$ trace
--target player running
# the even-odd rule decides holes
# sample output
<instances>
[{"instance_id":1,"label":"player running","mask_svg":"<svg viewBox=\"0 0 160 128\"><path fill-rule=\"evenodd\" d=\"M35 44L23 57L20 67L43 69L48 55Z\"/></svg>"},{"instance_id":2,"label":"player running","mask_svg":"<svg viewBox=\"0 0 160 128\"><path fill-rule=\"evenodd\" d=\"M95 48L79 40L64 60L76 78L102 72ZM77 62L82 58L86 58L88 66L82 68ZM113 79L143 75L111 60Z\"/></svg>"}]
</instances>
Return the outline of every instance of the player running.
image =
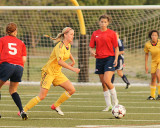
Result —
<instances>
[{"instance_id":1,"label":"player running","mask_svg":"<svg viewBox=\"0 0 160 128\"><path fill-rule=\"evenodd\" d=\"M46 64L42 69L41 78L40 92L38 96L35 97L28 102L24 108L25 113L26 112L37 104L46 97L46 96L51 85L52 84L55 86L59 86L65 89L66 90L59 98L53 105L52 103L51 109L55 110L55 111L59 113L57 114L64 115L60 108L60 105L69 98L70 98L73 93L75 93L75 89L71 82L70 81L61 71L62 67L66 68L77 73L81 72L80 71L80 69L72 67L75 65L75 61L70 51L71 49L71 44L69 44L73 41L74 35L74 31L72 28L68 27L67 27L63 29L62 33L59 33L56 38L52 38L58 43L54 48L47 63ZM68 60L69 59L73 62L70 64L68 64L64 61Z\"/></svg>"},{"instance_id":2,"label":"player running","mask_svg":"<svg viewBox=\"0 0 160 128\"><path fill-rule=\"evenodd\" d=\"M14 23L9 23L6 28L6 30L7 36L0 38L0 89L8 79L10 79L9 92L12 97L12 98L19 109L20 113L20 115L24 121L25 120L28 118L26 113L24 112L19 94L17 93L17 89L22 77L24 64L26 61L26 55L27 55L26 51L26 47L24 43L16 37L17 35L17 25Z\"/></svg>"}]
</instances>

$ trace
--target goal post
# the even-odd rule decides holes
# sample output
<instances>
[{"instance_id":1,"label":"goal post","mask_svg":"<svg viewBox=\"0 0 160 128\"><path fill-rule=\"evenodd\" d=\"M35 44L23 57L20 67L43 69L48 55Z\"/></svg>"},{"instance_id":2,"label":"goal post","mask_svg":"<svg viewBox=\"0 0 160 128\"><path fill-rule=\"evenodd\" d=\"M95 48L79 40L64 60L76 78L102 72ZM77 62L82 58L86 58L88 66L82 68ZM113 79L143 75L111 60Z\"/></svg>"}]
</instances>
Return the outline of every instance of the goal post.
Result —
<instances>
[{"instance_id":1,"label":"goal post","mask_svg":"<svg viewBox=\"0 0 160 128\"><path fill-rule=\"evenodd\" d=\"M88 80L85 79L85 75L80 80L78 75L66 69L61 69L71 81L76 83L81 82L99 83L99 79L97 75L94 74L95 68L95 58L91 57L89 51L89 41L93 31L99 29L98 21L98 17L103 14L109 14L112 18L112 22L109 26L112 30L116 30L120 33L120 37L123 41L125 48L125 61L124 74L126 74L131 83L149 83L150 79L150 74L146 75L144 68L144 52L143 50L145 42L149 40L148 37L148 32L153 29L160 30L160 5L155 5L153 6L1 6L0 11L0 37L5 36L5 27L7 23L12 22L17 23L18 27L18 38L24 41L27 47L28 51L29 59L25 66L24 70L23 81L36 82L40 82L41 73L41 69L47 61L52 50L55 45L49 38L44 37L45 34L54 37L65 27L68 26L72 27L75 31L75 35L71 51L73 55L77 62L75 66L78 67L82 61L86 61L88 65L82 70L88 72ZM84 22L85 22L86 34L85 38L81 36L79 22L76 10L80 10L83 12ZM117 75L115 83L124 83ZM79 59L81 54L82 59L83 60ZM82 41L85 40L86 42Z\"/></svg>"},{"instance_id":2,"label":"goal post","mask_svg":"<svg viewBox=\"0 0 160 128\"><path fill-rule=\"evenodd\" d=\"M78 46L78 66L80 69L81 70L78 75L78 82L89 82L89 58L88 51L89 53L88 42L87 44L88 40L86 39L88 39L86 35L86 30L84 20L83 15L81 10L76 10L79 22L80 30L80 34ZM74 4L72 5L79 6L78 2L75 0L69 0Z\"/></svg>"}]
</instances>

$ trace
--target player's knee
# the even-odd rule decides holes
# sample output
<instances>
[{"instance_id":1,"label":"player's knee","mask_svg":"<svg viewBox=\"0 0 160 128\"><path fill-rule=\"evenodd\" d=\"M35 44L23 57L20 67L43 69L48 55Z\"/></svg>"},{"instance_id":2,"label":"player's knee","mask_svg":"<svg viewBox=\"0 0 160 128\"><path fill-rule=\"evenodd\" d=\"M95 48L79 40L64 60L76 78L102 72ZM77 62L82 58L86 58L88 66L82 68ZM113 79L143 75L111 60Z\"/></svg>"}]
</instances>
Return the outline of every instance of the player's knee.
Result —
<instances>
[{"instance_id":1,"label":"player's knee","mask_svg":"<svg viewBox=\"0 0 160 128\"><path fill-rule=\"evenodd\" d=\"M43 96L38 97L40 98L40 100L46 99L44 98L47 97L43 95Z\"/></svg>"},{"instance_id":2,"label":"player's knee","mask_svg":"<svg viewBox=\"0 0 160 128\"><path fill-rule=\"evenodd\" d=\"M75 88L69 91L70 96L71 95L72 95L76 92Z\"/></svg>"}]
</instances>

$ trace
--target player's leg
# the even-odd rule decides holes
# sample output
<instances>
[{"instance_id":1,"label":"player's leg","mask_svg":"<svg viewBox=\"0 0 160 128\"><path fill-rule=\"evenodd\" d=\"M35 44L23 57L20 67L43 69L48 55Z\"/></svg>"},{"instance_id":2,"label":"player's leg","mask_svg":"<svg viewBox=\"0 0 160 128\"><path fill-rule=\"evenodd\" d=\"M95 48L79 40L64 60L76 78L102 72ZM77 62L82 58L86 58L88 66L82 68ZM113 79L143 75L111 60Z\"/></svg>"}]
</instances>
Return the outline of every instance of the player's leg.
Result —
<instances>
[{"instance_id":1,"label":"player's leg","mask_svg":"<svg viewBox=\"0 0 160 128\"><path fill-rule=\"evenodd\" d=\"M1 99L1 88L2 86L5 82L1 80L0 81L0 101ZM1 114L0 117L1 119Z\"/></svg>"},{"instance_id":2,"label":"player's leg","mask_svg":"<svg viewBox=\"0 0 160 128\"><path fill-rule=\"evenodd\" d=\"M158 91L158 95L156 99L156 100L160 100L160 69L157 69L156 73L157 79L157 83ZM159 65L160 67L160 64Z\"/></svg>"},{"instance_id":3,"label":"player's leg","mask_svg":"<svg viewBox=\"0 0 160 128\"><path fill-rule=\"evenodd\" d=\"M152 61L151 66L151 78L150 91L150 96L146 99L149 100L155 100L156 84L157 76L156 77L156 72L158 68L158 67L157 63L153 63Z\"/></svg>"},{"instance_id":4,"label":"player's leg","mask_svg":"<svg viewBox=\"0 0 160 128\"><path fill-rule=\"evenodd\" d=\"M12 82L11 80L9 88L9 92L12 97L12 98L19 109L20 113L21 116L23 120L27 120L28 119L27 115L23 110L23 109L20 96L19 95L17 92L17 87L18 89L19 82Z\"/></svg>"},{"instance_id":5,"label":"player's leg","mask_svg":"<svg viewBox=\"0 0 160 128\"><path fill-rule=\"evenodd\" d=\"M110 95L110 93L107 87L107 86L104 81L104 74L99 74L99 77L102 84L104 95L105 100L106 104L106 108L102 111L110 111L112 108L111 100Z\"/></svg>"},{"instance_id":6,"label":"player's leg","mask_svg":"<svg viewBox=\"0 0 160 128\"><path fill-rule=\"evenodd\" d=\"M113 84L115 79L115 74L113 74L111 81Z\"/></svg>"},{"instance_id":7,"label":"player's leg","mask_svg":"<svg viewBox=\"0 0 160 128\"><path fill-rule=\"evenodd\" d=\"M1 99L1 88L4 84L9 78L9 77L13 72L12 67L9 65L11 64L9 64L5 62L5 63L0 64L0 101Z\"/></svg>"},{"instance_id":8,"label":"player's leg","mask_svg":"<svg viewBox=\"0 0 160 128\"><path fill-rule=\"evenodd\" d=\"M117 73L122 79L126 84L126 89L128 89L130 84L130 83L127 78L123 73L123 70L117 70Z\"/></svg>"},{"instance_id":9,"label":"player's leg","mask_svg":"<svg viewBox=\"0 0 160 128\"><path fill-rule=\"evenodd\" d=\"M150 96L146 99L149 100L155 100L155 96L156 88L156 73L151 73L151 79L150 92Z\"/></svg>"},{"instance_id":10,"label":"player's leg","mask_svg":"<svg viewBox=\"0 0 160 128\"><path fill-rule=\"evenodd\" d=\"M104 80L107 85L108 88L111 94L112 101L113 105L117 105L118 103L117 95L116 90L114 86L111 81L111 79L114 73L113 71L106 71L104 75Z\"/></svg>"},{"instance_id":11,"label":"player's leg","mask_svg":"<svg viewBox=\"0 0 160 128\"><path fill-rule=\"evenodd\" d=\"M71 82L68 80L64 82L59 85L61 87L65 89L65 92L63 92L56 102L53 104L52 103L51 109L52 109L58 112L58 114L63 115L65 114L61 111L60 106L60 105L71 97L71 95L75 93L75 89Z\"/></svg>"},{"instance_id":12,"label":"player's leg","mask_svg":"<svg viewBox=\"0 0 160 128\"><path fill-rule=\"evenodd\" d=\"M39 95L33 98L25 105L24 110L26 112L32 108L36 105L42 100L45 98L48 92L48 89L47 89L40 87L40 90Z\"/></svg>"},{"instance_id":13,"label":"player's leg","mask_svg":"<svg viewBox=\"0 0 160 128\"><path fill-rule=\"evenodd\" d=\"M36 105L42 100L45 98L48 92L48 90L49 90L51 85L54 78L54 77L50 75L43 71L42 70L41 77L41 83L39 95L33 98L25 105L24 110L26 112L32 108Z\"/></svg>"}]
</instances>

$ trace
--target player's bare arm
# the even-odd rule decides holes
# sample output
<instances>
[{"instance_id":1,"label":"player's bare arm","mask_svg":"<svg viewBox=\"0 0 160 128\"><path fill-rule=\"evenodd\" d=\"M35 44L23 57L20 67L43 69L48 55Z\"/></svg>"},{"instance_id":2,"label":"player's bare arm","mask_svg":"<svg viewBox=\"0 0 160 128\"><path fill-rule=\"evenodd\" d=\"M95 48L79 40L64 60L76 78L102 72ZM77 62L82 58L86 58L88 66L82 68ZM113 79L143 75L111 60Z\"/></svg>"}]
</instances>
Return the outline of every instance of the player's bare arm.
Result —
<instances>
[{"instance_id":1,"label":"player's bare arm","mask_svg":"<svg viewBox=\"0 0 160 128\"><path fill-rule=\"evenodd\" d=\"M65 68L66 68L77 73L81 72L80 71L80 69L79 68L75 68L69 65L61 59L58 61L58 64Z\"/></svg>"}]
</instances>

